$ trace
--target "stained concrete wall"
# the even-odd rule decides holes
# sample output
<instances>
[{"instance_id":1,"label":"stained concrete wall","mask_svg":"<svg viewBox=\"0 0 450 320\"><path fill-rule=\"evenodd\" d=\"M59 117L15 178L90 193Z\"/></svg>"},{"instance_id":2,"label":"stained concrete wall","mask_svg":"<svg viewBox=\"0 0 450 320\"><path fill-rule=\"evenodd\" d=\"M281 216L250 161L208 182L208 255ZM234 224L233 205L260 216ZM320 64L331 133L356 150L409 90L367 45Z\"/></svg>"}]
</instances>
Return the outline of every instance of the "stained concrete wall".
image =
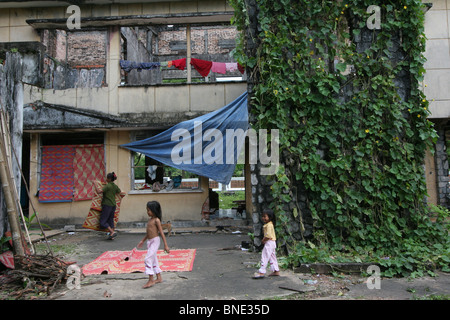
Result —
<instances>
[{"instance_id":1,"label":"stained concrete wall","mask_svg":"<svg viewBox=\"0 0 450 320\"><path fill-rule=\"evenodd\" d=\"M51 104L65 105L71 107L98 111L115 115L131 113L152 113L147 115L154 118L158 116L154 113L166 114L171 112L178 113L186 113L186 117L192 112L209 112L224 106L234 100L246 90L246 84L242 82L235 83L215 83L183 85L144 86L128 87L117 87L113 89L109 87L101 88L75 88L62 90L44 89L29 85L24 85L24 104L32 103L39 100Z\"/></svg>"},{"instance_id":2,"label":"stained concrete wall","mask_svg":"<svg viewBox=\"0 0 450 320\"><path fill-rule=\"evenodd\" d=\"M35 9L19 8L13 9L0 9L0 42L7 42L30 41L39 41L40 39L39 35L36 30L27 24L26 20L35 18L37 14Z\"/></svg>"},{"instance_id":3,"label":"stained concrete wall","mask_svg":"<svg viewBox=\"0 0 450 320\"><path fill-rule=\"evenodd\" d=\"M5 123L8 126L9 134L4 141L9 141L10 147L9 154L12 171L10 173L13 180L14 178L14 185L9 184L12 192L15 185L17 193L20 195L21 183L21 176L20 172L22 155L23 109L22 107L23 95L22 71L23 62L21 54L8 52L6 55L4 65L0 63L0 108L6 118ZM7 229L8 221L8 217L6 203L5 197L3 191L3 185L8 186L8 181L0 181L1 186L0 193L0 237L2 237ZM4 162L1 164L5 166L7 155L3 154ZM8 150L8 144L4 147ZM3 140L3 132L1 138Z\"/></svg>"},{"instance_id":4,"label":"stained concrete wall","mask_svg":"<svg viewBox=\"0 0 450 320\"><path fill-rule=\"evenodd\" d=\"M231 12L233 11L226 0L202 0L200 1L176 1L148 2L129 4L86 5L80 5L81 13L81 18L104 17L130 16L143 15L154 15L183 14L187 13L200 14L208 12ZM39 36L35 29L26 22L27 19L66 19L72 15L66 12L68 6L60 6L38 7L43 3L39 1L35 1L35 8L31 2L28 7L14 8L9 8L15 5L20 6L20 3L12 4L8 4L0 3L0 42L29 41L39 41Z\"/></svg>"},{"instance_id":5,"label":"stained concrete wall","mask_svg":"<svg viewBox=\"0 0 450 320\"><path fill-rule=\"evenodd\" d=\"M425 30L427 38L427 48L425 55L428 60L425 66L426 70L424 85L424 90L430 102L431 118L448 118L450 114L450 6L450 0L423 0L424 3L433 3L432 8L426 13ZM104 17L117 16L173 14L184 13L229 12L233 10L225 0L215 1L182 1L127 4L95 5L81 6L81 16L86 18L100 16ZM39 33L25 21L28 19L51 19L66 18L71 15L65 12L67 7L32 8L0 8L0 42L29 41L40 41ZM114 46L121 46L113 42L119 42L119 37L113 33L110 37L112 46L109 53L109 64L117 62L116 67L110 66L106 72L109 76L108 84L114 86L121 82L117 68L120 51ZM108 96L116 99L118 94L114 93ZM118 110L115 106L115 114Z\"/></svg>"},{"instance_id":6,"label":"stained concrete wall","mask_svg":"<svg viewBox=\"0 0 450 320\"><path fill-rule=\"evenodd\" d=\"M109 27L106 58L105 77L106 86L94 88L83 86L64 90L44 89L37 86L25 86L24 102L25 104L40 100L46 103L64 105L78 108L94 110L115 115L124 113L163 112L208 112L216 109L233 100L246 90L246 83L235 83L204 85L137 87L121 87L120 67L119 63L121 51L120 27ZM125 5L81 6L81 17L135 15L149 15L188 13L197 14L208 12L228 12L232 11L226 0L216 1L189 1L159 2ZM37 32L24 21L28 19L56 19L70 16L65 11L67 7L52 7L48 8L28 8L12 9L0 8L0 42L40 40ZM22 36L11 31L18 26L27 28L27 34L32 36Z\"/></svg>"},{"instance_id":7,"label":"stained concrete wall","mask_svg":"<svg viewBox=\"0 0 450 320\"><path fill-rule=\"evenodd\" d=\"M430 10L426 13L425 26L425 32L427 39L425 56L427 59L425 66L426 72L424 80L424 91L430 103L431 119L440 118L450 118L450 0L423 0L424 3L432 3L433 5Z\"/></svg>"},{"instance_id":8,"label":"stained concrete wall","mask_svg":"<svg viewBox=\"0 0 450 320\"><path fill-rule=\"evenodd\" d=\"M217 109L232 101L246 90L246 83L221 83L193 85L172 85L125 87L121 86L121 81L119 60L121 56L120 33L120 25L111 25L106 28L107 32L105 79L106 85L98 88L80 87L62 90L46 89L34 84L24 84L24 104L34 103L39 100L45 103L98 111L115 116L133 117L137 119L159 119L167 124L181 117L188 118ZM120 223L128 223L147 220L145 205L150 200L160 201L163 212L163 220L201 220L201 207L208 195L208 179L201 178L201 189L197 191L179 191L152 193L131 190L131 159L129 151L118 146L130 141L131 132L125 127L120 130L105 130L105 155L107 172L115 171L118 176L117 184L127 194L123 200L121 208ZM81 6L81 18L133 15L190 14L188 22L194 22L195 16L210 12L231 12L232 10L225 0L215 1L184 1L140 3L125 5L118 4ZM43 222L50 224L82 224L89 211L91 201L81 201L62 203L40 203L35 195L38 189L38 179L40 170L39 133L31 131L30 148L30 181L31 199ZM3 2L0 6L0 42L18 42L41 41L39 33L25 21L29 19L58 19L67 18L66 7L56 7L42 8L36 7L18 8L5 8ZM148 121L149 126L155 125Z\"/></svg>"}]
</instances>

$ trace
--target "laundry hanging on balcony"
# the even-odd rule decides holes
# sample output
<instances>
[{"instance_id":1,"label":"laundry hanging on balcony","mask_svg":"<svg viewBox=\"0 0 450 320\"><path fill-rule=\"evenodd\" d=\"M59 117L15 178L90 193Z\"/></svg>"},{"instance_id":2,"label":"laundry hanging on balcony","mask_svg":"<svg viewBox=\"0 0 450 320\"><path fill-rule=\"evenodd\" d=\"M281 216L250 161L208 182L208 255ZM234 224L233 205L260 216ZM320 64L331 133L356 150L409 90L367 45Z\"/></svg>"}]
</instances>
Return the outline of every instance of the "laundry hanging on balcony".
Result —
<instances>
[{"instance_id":1,"label":"laundry hanging on balcony","mask_svg":"<svg viewBox=\"0 0 450 320\"><path fill-rule=\"evenodd\" d=\"M225 63L223 62L214 62L206 60L192 58L190 63L201 76L206 77L211 72L222 74L224 74L227 72L234 72L238 69L242 75L245 71L245 68L236 62ZM180 70L185 70L186 66L187 58L179 59L161 62L136 62L125 60L120 60L120 67L126 72L130 72L135 68L139 73L143 70L150 70L159 69L163 67L169 68L174 67Z\"/></svg>"},{"instance_id":2,"label":"laundry hanging on balcony","mask_svg":"<svg viewBox=\"0 0 450 320\"><path fill-rule=\"evenodd\" d=\"M206 60L191 58L190 64L194 67L197 72L204 77L209 76L207 75L211 72L223 74L227 72L233 72L239 70L242 75L245 71L245 68L237 62L226 63L222 62L214 62ZM181 70L184 70L186 64L186 58L182 59L167 62L167 68L172 66L176 67ZM179 62L184 61L184 65ZM165 62L160 64L165 66Z\"/></svg>"},{"instance_id":3,"label":"laundry hanging on balcony","mask_svg":"<svg viewBox=\"0 0 450 320\"><path fill-rule=\"evenodd\" d=\"M159 69L162 63L158 62L136 62L124 60L120 60L120 63L119 61L121 67L124 71L129 72L133 70L133 69L137 69L138 72L141 72L143 70L148 70Z\"/></svg>"},{"instance_id":4,"label":"laundry hanging on balcony","mask_svg":"<svg viewBox=\"0 0 450 320\"><path fill-rule=\"evenodd\" d=\"M202 77L206 77L209 73L211 69L213 63L210 61L198 59L191 58L190 64L194 66L195 69L199 72Z\"/></svg>"},{"instance_id":5,"label":"laundry hanging on balcony","mask_svg":"<svg viewBox=\"0 0 450 320\"><path fill-rule=\"evenodd\" d=\"M230 182L243 147L248 128L247 91L232 102L218 110L190 120L182 122L155 136L145 139L121 145L121 147L143 154L166 165L200 175L225 184Z\"/></svg>"},{"instance_id":6,"label":"laundry hanging on balcony","mask_svg":"<svg viewBox=\"0 0 450 320\"><path fill-rule=\"evenodd\" d=\"M172 66L173 66L180 70L184 70L186 66L186 58L184 58L182 59L172 60L171 62Z\"/></svg>"}]
</instances>

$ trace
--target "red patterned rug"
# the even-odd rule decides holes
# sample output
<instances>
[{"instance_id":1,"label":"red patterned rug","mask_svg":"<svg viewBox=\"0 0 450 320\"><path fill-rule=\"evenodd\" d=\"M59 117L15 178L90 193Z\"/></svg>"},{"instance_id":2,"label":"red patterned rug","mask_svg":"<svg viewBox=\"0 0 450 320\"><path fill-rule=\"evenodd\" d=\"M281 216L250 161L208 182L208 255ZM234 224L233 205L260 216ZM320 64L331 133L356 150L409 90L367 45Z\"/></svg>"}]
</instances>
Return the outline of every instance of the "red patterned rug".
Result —
<instances>
[{"instance_id":1,"label":"red patterned rug","mask_svg":"<svg viewBox=\"0 0 450 320\"><path fill-rule=\"evenodd\" d=\"M41 175L39 197L39 202L66 202L86 200L92 199L95 191L93 181L98 180L104 180L105 174L104 145L100 144L89 144L87 145L54 145L42 147L42 156Z\"/></svg>"},{"instance_id":2,"label":"red patterned rug","mask_svg":"<svg viewBox=\"0 0 450 320\"><path fill-rule=\"evenodd\" d=\"M72 201L74 189L74 179L73 160L75 153L75 148L72 146L43 146L42 153L41 177L39 195L39 202L68 202Z\"/></svg>"},{"instance_id":3,"label":"red patterned rug","mask_svg":"<svg viewBox=\"0 0 450 320\"><path fill-rule=\"evenodd\" d=\"M0 255L0 263L1 263L6 267L10 269L14 269L14 257L12 251L8 251L1 254Z\"/></svg>"},{"instance_id":4,"label":"red patterned rug","mask_svg":"<svg viewBox=\"0 0 450 320\"><path fill-rule=\"evenodd\" d=\"M85 265L82 269L84 275L101 274L114 274L140 272L145 272L145 266L144 261L147 250L137 250L136 248L130 251L107 251L93 261ZM165 254L163 250L158 250L157 256L160 268L163 271L170 271L179 272L192 270L196 252L196 249L182 249L178 250L171 250L169 254Z\"/></svg>"}]
</instances>

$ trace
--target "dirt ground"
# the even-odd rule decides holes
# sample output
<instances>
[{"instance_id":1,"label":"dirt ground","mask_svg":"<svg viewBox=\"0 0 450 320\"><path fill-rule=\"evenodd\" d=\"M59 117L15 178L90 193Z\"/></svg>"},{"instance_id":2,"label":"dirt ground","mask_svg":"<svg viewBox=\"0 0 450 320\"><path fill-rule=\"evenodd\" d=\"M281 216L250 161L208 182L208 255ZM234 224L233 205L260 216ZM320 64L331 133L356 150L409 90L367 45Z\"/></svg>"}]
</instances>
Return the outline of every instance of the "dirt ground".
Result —
<instances>
[{"instance_id":1,"label":"dirt ground","mask_svg":"<svg viewBox=\"0 0 450 320\"><path fill-rule=\"evenodd\" d=\"M298 278L306 285L305 292L299 293L292 290L287 290L285 295L278 297L265 297L268 299L287 299L294 300L298 299L303 300L313 299L334 298L342 296L349 291L349 287L353 285L363 283L366 279L358 275L341 275L337 277L326 275L297 274ZM103 241L104 236L100 233L90 232L77 232L77 236L65 233L50 239L50 243L54 249L56 255L62 258L66 261L77 261L77 264L84 264L92 261L98 256L97 252L92 250L86 243L98 240ZM45 244L41 242L38 247L43 253L46 249ZM85 278L85 283L91 283ZM100 282L97 278L94 282Z\"/></svg>"},{"instance_id":2,"label":"dirt ground","mask_svg":"<svg viewBox=\"0 0 450 320\"><path fill-rule=\"evenodd\" d=\"M189 272L164 272L164 282L156 288L142 290L142 286L146 281L147 275L140 273L113 275L99 275L82 277L81 288L69 290L62 282L51 295L35 297L29 295L26 299L65 300L148 300L154 299L171 300L356 300L401 300L450 299L450 274L438 273L438 277L426 277L418 279L381 279L381 288L369 290L366 283L367 279L360 275L332 275L295 273L291 270L282 270L281 276L255 280L251 278L259 263L260 253L240 250L241 242L249 240L245 230L227 230L218 232L195 232L179 233L166 239L172 249L193 248L197 249L193 270ZM72 233L63 232L48 239L54 254L65 261L73 261L80 267L92 261L105 251L114 250L131 250L144 235L137 230L131 231L121 231L115 241L107 240L104 233L92 231L78 230ZM46 253L47 244L41 242L36 244L37 253ZM1 299L9 299L3 294Z\"/></svg>"}]
</instances>

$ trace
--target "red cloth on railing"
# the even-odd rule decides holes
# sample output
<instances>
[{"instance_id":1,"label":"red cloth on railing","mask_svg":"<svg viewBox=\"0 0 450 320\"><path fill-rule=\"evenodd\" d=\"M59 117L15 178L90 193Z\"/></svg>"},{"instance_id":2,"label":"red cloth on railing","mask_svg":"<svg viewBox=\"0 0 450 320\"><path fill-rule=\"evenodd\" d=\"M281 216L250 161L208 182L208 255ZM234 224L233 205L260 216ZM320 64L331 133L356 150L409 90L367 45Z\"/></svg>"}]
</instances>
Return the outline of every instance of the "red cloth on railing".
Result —
<instances>
[{"instance_id":1,"label":"red cloth on railing","mask_svg":"<svg viewBox=\"0 0 450 320\"><path fill-rule=\"evenodd\" d=\"M191 62L190 62L199 73L204 77L206 77L209 73L211 69L212 65L212 62L210 61L203 60L199 59L191 58Z\"/></svg>"},{"instance_id":2,"label":"red cloth on railing","mask_svg":"<svg viewBox=\"0 0 450 320\"><path fill-rule=\"evenodd\" d=\"M186 65L186 58L182 58L184 59L172 60L172 65L178 69L183 70L185 69Z\"/></svg>"},{"instance_id":3,"label":"red cloth on railing","mask_svg":"<svg viewBox=\"0 0 450 320\"><path fill-rule=\"evenodd\" d=\"M238 63L238 68L242 75L245 71L245 68L241 65Z\"/></svg>"}]
</instances>

